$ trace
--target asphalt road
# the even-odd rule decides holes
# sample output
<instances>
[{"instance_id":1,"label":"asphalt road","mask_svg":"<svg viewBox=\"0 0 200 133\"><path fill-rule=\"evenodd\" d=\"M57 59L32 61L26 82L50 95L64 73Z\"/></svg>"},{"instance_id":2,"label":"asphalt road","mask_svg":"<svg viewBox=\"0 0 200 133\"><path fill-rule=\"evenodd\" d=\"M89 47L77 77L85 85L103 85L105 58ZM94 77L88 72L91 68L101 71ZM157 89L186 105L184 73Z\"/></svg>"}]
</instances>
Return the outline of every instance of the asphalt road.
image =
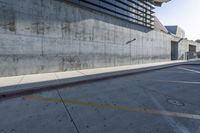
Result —
<instances>
[{"instance_id":1,"label":"asphalt road","mask_svg":"<svg viewBox=\"0 0 200 133\"><path fill-rule=\"evenodd\" d=\"M159 70L147 72L119 78L71 87L61 88L62 89L37 94L10 99L0 102L0 133L200 133L200 65L185 65Z\"/></svg>"}]
</instances>

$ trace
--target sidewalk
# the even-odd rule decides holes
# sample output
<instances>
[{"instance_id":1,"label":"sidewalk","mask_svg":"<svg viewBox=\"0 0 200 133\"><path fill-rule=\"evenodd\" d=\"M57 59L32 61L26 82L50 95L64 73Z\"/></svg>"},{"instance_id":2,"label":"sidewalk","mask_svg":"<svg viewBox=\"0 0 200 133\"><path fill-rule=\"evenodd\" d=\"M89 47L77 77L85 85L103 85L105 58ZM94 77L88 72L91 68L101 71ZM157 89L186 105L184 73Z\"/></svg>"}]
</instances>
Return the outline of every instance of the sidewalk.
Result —
<instances>
[{"instance_id":1,"label":"sidewalk","mask_svg":"<svg viewBox=\"0 0 200 133\"><path fill-rule=\"evenodd\" d=\"M134 65L122 66L113 67L101 68L91 69L81 70L62 72L47 73L41 74L25 75L10 77L1 77L0 80L0 98L12 94L12 95L16 93L23 93L28 91L33 92L38 91L42 91L42 89L47 90L55 89L63 86L81 84L87 82L92 82L96 81L101 80L123 76L129 75L135 73L146 71L155 70L177 65L181 65L187 61L170 61L168 62L164 62L145 64Z\"/></svg>"}]
</instances>

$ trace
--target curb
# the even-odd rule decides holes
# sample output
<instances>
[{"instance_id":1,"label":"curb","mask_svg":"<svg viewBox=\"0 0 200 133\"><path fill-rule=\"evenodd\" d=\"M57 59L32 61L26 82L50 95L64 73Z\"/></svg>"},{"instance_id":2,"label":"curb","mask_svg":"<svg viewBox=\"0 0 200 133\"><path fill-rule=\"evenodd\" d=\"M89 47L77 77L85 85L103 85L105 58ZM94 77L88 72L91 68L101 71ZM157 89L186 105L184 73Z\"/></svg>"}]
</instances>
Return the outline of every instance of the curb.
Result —
<instances>
[{"instance_id":1,"label":"curb","mask_svg":"<svg viewBox=\"0 0 200 133\"><path fill-rule=\"evenodd\" d=\"M89 83L98 82L111 79L123 77L145 72L158 70L176 66L183 65L187 63L188 62L177 62L175 63L167 64L154 66L142 68L133 69L129 70L125 70L121 71L104 73L100 74L90 75L86 75L87 78L80 78L79 80L64 82L55 82L55 84L53 84L51 83L50 85L46 84L41 86L41 85L24 89L17 90L4 92L0 93L0 101L8 99L17 97L22 96L28 95L36 93L48 91L62 89L65 87L69 87L76 86Z\"/></svg>"},{"instance_id":2,"label":"curb","mask_svg":"<svg viewBox=\"0 0 200 133\"><path fill-rule=\"evenodd\" d=\"M200 60L200 59L195 59L197 60L189 60L186 62L182 64L186 65L200 65ZM197 62L198 60L199 62Z\"/></svg>"}]
</instances>

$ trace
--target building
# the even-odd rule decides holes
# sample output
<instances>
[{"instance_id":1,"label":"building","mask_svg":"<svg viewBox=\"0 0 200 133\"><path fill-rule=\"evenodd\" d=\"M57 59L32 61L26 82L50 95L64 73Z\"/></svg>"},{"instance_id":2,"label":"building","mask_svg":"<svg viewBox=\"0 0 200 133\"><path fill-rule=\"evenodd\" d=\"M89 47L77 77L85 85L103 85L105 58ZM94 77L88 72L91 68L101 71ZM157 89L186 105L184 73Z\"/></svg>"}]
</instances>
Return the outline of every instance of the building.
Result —
<instances>
[{"instance_id":1,"label":"building","mask_svg":"<svg viewBox=\"0 0 200 133\"><path fill-rule=\"evenodd\" d=\"M160 6L163 2L167 2L169 0L58 0L22 0L18 1L12 0L0 0L0 54L0 76L8 76L35 73L62 71L83 69L105 67L145 63L167 61L171 60L171 42L178 42L177 41L175 36L172 41L172 35L166 32L166 28L163 26L154 26L160 22L155 20L153 8L156 6ZM165 32L159 28L163 28Z\"/></svg>"},{"instance_id":2,"label":"building","mask_svg":"<svg viewBox=\"0 0 200 133\"><path fill-rule=\"evenodd\" d=\"M166 26L167 29L172 38L171 39L171 59L174 60L180 60L187 59L200 58L199 54L200 50L200 43L195 41L189 40L186 38L185 37L185 33L183 29L178 26Z\"/></svg>"}]
</instances>

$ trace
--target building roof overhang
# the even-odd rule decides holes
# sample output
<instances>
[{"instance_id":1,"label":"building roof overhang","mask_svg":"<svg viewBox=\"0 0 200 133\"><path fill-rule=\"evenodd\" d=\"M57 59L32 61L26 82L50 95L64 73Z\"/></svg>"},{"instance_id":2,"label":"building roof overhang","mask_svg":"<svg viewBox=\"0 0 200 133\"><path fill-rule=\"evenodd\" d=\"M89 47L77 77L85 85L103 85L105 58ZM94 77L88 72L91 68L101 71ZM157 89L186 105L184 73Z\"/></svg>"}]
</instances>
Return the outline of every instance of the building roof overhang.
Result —
<instances>
[{"instance_id":1,"label":"building roof overhang","mask_svg":"<svg viewBox=\"0 0 200 133\"><path fill-rule=\"evenodd\" d=\"M172 0L149 0L150 2L156 6L162 6L163 3L166 3Z\"/></svg>"}]
</instances>

